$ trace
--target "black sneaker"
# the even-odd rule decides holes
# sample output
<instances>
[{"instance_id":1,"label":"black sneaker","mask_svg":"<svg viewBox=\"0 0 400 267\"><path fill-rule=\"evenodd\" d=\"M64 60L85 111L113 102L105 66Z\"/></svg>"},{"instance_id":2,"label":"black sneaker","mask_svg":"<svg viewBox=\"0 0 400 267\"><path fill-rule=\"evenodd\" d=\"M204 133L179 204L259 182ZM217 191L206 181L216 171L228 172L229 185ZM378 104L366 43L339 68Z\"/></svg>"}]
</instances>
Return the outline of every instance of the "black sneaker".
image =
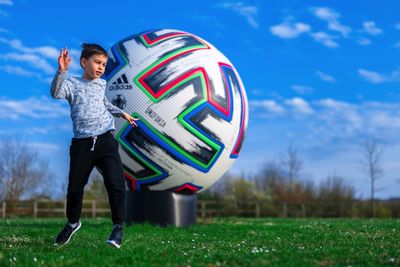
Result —
<instances>
[{"instance_id":1,"label":"black sneaker","mask_svg":"<svg viewBox=\"0 0 400 267\"><path fill-rule=\"evenodd\" d=\"M122 242L123 234L123 226L120 224L115 224L112 232L108 240L107 239L107 244L108 244L117 248L120 248Z\"/></svg>"},{"instance_id":2,"label":"black sneaker","mask_svg":"<svg viewBox=\"0 0 400 267\"><path fill-rule=\"evenodd\" d=\"M62 245L67 244L70 240L73 234L77 232L80 229L81 225L80 221L79 220L77 224L75 227L71 227L68 223L66 225L58 235L56 238L55 245Z\"/></svg>"}]
</instances>

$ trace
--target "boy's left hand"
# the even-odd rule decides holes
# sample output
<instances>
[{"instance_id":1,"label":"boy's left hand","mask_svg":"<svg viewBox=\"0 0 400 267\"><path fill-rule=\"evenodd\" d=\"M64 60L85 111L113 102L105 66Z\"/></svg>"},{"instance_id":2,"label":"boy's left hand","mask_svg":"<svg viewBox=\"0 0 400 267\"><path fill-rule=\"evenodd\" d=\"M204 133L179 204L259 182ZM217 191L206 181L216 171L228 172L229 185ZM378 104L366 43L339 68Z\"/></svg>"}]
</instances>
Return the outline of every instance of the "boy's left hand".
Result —
<instances>
[{"instance_id":1,"label":"boy's left hand","mask_svg":"<svg viewBox=\"0 0 400 267\"><path fill-rule=\"evenodd\" d=\"M135 121L139 120L139 118L135 118L131 116L127 113L123 113L122 116L125 120L126 120L134 127L138 126L137 125Z\"/></svg>"}]
</instances>

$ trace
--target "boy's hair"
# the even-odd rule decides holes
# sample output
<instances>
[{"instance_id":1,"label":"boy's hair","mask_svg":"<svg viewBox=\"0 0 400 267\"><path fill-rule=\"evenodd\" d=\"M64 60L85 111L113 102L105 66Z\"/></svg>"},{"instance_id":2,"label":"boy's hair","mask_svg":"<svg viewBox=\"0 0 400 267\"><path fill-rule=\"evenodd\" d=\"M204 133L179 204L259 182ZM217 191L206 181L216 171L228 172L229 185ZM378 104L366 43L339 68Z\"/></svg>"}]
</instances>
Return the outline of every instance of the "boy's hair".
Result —
<instances>
[{"instance_id":1,"label":"boy's hair","mask_svg":"<svg viewBox=\"0 0 400 267\"><path fill-rule=\"evenodd\" d=\"M92 44L84 43L81 45L82 49L80 59L84 58L88 60L91 56L97 54L101 54L107 57L108 57L107 51L104 48L97 44Z\"/></svg>"}]
</instances>

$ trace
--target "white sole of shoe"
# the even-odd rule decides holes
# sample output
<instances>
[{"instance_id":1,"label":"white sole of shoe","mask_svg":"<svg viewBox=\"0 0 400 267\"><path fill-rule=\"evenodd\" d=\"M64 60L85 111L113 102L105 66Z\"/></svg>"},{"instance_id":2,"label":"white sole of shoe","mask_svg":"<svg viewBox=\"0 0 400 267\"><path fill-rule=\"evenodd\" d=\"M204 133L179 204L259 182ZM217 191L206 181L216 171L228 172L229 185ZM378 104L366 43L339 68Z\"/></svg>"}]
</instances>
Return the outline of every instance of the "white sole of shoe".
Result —
<instances>
[{"instance_id":1,"label":"white sole of shoe","mask_svg":"<svg viewBox=\"0 0 400 267\"><path fill-rule=\"evenodd\" d=\"M122 245L118 245L114 240L108 240L106 241L108 245L113 246L119 249L121 246Z\"/></svg>"},{"instance_id":2,"label":"white sole of shoe","mask_svg":"<svg viewBox=\"0 0 400 267\"><path fill-rule=\"evenodd\" d=\"M80 229L81 225L81 223L79 222L77 227L76 228L71 234L65 243L61 244L54 243L56 244L53 245L66 245L70 240L73 235Z\"/></svg>"}]
</instances>

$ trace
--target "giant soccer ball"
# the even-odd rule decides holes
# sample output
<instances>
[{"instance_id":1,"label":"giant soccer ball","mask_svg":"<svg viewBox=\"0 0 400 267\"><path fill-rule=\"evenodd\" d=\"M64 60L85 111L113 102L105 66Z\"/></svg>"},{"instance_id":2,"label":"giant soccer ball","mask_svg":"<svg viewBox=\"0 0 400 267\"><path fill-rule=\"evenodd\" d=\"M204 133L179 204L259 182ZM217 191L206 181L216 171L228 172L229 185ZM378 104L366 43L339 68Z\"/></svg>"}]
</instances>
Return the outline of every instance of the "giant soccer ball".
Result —
<instances>
[{"instance_id":1,"label":"giant soccer ball","mask_svg":"<svg viewBox=\"0 0 400 267\"><path fill-rule=\"evenodd\" d=\"M163 29L143 32L126 38L112 46L104 77L107 81L106 96L111 102L133 116L140 118L136 129L122 119L116 119L116 137L120 145L120 153L124 166L124 173L130 190L167 190L184 193L200 192L213 184L230 168L238 156L243 143L248 119L247 98L241 79L230 61L218 50L208 42L192 34L176 30Z\"/></svg>"}]
</instances>

